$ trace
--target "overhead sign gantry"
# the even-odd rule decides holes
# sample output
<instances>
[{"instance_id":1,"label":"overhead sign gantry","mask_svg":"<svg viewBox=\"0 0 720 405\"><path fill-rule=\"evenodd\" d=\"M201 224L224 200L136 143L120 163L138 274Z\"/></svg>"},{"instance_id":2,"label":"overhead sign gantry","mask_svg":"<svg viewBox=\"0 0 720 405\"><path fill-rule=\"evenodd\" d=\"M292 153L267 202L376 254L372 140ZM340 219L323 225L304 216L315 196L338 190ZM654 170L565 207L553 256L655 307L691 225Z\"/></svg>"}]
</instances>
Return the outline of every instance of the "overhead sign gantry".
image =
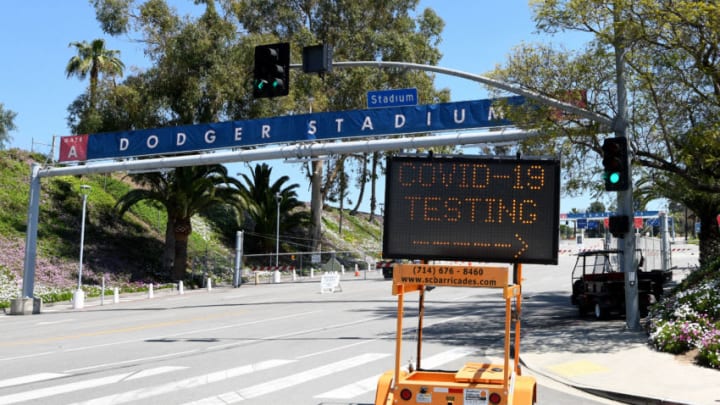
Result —
<instances>
[{"instance_id":1,"label":"overhead sign gantry","mask_svg":"<svg viewBox=\"0 0 720 405\"><path fill-rule=\"evenodd\" d=\"M388 149L430 147L452 144L456 145L521 139L534 135L536 131L507 131L484 134L457 134L416 138L369 140L358 140L341 143L310 143L270 148L272 150L236 150L211 154L176 156L166 156L173 153L182 154L190 151L213 150L223 148L215 143L217 132L204 131L189 138L195 142L199 139L213 144L199 149L174 150L165 153L160 147L163 142L178 143L178 138L183 147L189 139L184 131L161 141L158 130L139 131L147 136L144 140L146 149L140 151L140 155L155 155L159 157L139 160L121 160L138 151L127 151L130 147L130 139L123 141L122 136L136 133L132 131L107 134L100 140L99 134L72 135L61 140L60 162L84 161L95 159L122 159L98 164L64 167L44 167L33 163L31 175L23 277L22 297L34 297L35 263L40 194L40 178L45 177L94 173L105 173L121 170L148 170L195 165L225 163L291 157L307 157L337 153L367 152ZM434 66L402 62L372 61L331 62L330 53L323 47L314 47L310 53L322 56L312 66L290 65L289 69L303 67L304 72L327 72L331 67L346 68L365 66L417 69L464 78L516 94L596 122L606 127L612 127L613 120L571 104L542 95L532 91L475 74ZM125 141L127 148L120 157L113 152L106 156L104 152L96 156L97 144L107 142L119 150ZM412 132L406 129L387 134L407 134ZM283 143L282 139L275 138L266 143ZM363 136L371 137L382 134L363 132ZM437 130L425 127L419 133ZM249 145L228 145L227 148L236 148ZM200 131L202 126L189 126ZM167 128L163 130L175 131L179 128ZM302 134L307 139L307 127ZM491 126L496 126L498 122L491 122ZM336 134L341 138L345 134Z\"/></svg>"}]
</instances>

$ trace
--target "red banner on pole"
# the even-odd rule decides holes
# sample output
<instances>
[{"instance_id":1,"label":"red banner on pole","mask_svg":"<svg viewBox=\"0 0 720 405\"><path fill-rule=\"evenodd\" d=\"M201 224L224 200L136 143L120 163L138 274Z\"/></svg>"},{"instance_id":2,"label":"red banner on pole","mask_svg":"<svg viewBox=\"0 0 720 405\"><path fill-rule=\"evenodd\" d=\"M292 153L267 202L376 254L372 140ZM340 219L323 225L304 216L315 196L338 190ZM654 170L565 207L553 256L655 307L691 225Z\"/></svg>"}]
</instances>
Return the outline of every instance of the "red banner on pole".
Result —
<instances>
[{"instance_id":1,"label":"red banner on pole","mask_svg":"<svg viewBox=\"0 0 720 405\"><path fill-rule=\"evenodd\" d=\"M643 218L639 217L635 217L634 220L634 227L637 229L641 229L643 226Z\"/></svg>"}]
</instances>

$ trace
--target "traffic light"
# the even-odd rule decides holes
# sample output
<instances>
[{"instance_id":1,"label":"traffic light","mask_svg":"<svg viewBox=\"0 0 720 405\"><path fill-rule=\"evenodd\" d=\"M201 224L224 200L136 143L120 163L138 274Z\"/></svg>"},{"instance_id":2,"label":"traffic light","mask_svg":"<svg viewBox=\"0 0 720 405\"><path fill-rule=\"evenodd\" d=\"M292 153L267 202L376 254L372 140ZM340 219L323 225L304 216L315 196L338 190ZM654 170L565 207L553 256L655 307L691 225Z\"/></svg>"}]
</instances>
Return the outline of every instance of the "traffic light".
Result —
<instances>
[{"instance_id":1,"label":"traffic light","mask_svg":"<svg viewBox=\"0 0 720 405\"><path fill-rule=\"evenodd\" d=\"M609 218L608 225L609 231L614 237L618 238L622 238L626 233L630 231L630 220L628 215L610 215Z\"/></svg>"},{"instance_id":2,"label":"traffic light","mask_svg":"<svg viewBox=\"0 0 720 405\"><path fill-rule=\"evenodd\" d=\"M326 44L319 44L321 45L307 46L303 48L303 73L317 73L321 75L332 70L332 53L333 55L332 47Z\"/></svg>"},{"instance_id":3,"label":"traffic light","mask_svg":"<svg viewBox=\"0 0 720 405\"><path fill-rule=\"evenodd\" d=\"M602 162L604 169L603 177L606 191L623 191L629 189L629 170L628 155L627 138L623 137L615 137L613 138L606 138L602 146L603 154L603 158Z\"/></svg>"},{"instance_id":4,"label":"traffic light","mask_svg":"<svg viewBox=\"0 0 720 405\"><path fill-rule=\"evenodd\" d=\"M289 89L289 80L290 48L289 43L279 43L275 44L255 46L255 52L253 90L253 98L269 98L288 95Z\"/></svg>"}]
</instances>

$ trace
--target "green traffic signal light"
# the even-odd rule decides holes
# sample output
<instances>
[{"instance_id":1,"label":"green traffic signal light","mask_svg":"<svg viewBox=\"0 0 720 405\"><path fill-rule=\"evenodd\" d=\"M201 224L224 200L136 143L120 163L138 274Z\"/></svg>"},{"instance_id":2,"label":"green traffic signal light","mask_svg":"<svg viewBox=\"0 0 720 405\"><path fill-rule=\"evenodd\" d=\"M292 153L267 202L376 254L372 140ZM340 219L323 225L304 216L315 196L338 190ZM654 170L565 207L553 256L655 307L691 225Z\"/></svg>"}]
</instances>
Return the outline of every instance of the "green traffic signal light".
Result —
<instances>
[{"instance_id":1,"label":"green traffic signal light","mask_svg":"<svg viewBox=\"0 0 720 405\"><path fill-rule=\"evenodd\" d=\"M616 172L612 172L614 173L610 173L608 181L613 184L617 184L620 180L620 173Z\"/></svg>"},{"instance_id":2,"label":"green traffic signal light","mask_svg":"<svg viewBox=\"0 0 720 405\"><path fill-rule=\"evenodd\" d=\"M269 98L288 95L289 91L289 78L290 48L289 43L276 43L278 44L260 45L255 47L255 57L253 74L254 79L253 98Z\"/></svg>"},{"instance_id":3,"label":"green traffic signal light","mask_svg":"<svg viewBox=\"0 0 720 405\"><path fill-rule=\"evenodd\" d=\"M627 138L622 137L606 138L602 146L603 155L602 164L604 169L603 176L606 191L622 191L627 190L630 186L630 171L629 167Z\"/></svg>"}]
</instances>

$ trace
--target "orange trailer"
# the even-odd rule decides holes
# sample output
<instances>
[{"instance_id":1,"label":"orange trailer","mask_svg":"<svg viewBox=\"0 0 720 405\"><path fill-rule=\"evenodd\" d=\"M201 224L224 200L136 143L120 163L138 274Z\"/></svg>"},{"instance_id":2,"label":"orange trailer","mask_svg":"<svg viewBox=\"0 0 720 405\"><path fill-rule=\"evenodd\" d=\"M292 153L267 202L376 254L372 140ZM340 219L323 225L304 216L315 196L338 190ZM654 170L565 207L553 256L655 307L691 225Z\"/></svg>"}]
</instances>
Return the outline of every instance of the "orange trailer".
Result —
<instances>
[{"instance_id":1,"label":"orange trailer","mask_svg":"<svg viewBox=\"0 0 720 405\"><path fill-rule=\"evenodd\" d=\"M512 268L508 266L466 266L419 264L395 264L393 271L393 295L397 295L397 325L394 369L383 374L378 383L374 405L400 405L423 404L448 405L530 405L536 403L536 381L532 376L523 376L519 364L522 276L521 264L515 264ZM445 286L490 288L501 289L505 304L504 341L504 360L502 364L492 364L480 362L469 362L457 371L424 370L421 366L422 340L422 321L424 313L424 294L428 286L440 287ZM403 313L405 293L419 292L420 305L417 344L418 359L416 369L409 371L401 369ZM509 282L511 270L516 283Z\"/></svg>"}]
</instances>

